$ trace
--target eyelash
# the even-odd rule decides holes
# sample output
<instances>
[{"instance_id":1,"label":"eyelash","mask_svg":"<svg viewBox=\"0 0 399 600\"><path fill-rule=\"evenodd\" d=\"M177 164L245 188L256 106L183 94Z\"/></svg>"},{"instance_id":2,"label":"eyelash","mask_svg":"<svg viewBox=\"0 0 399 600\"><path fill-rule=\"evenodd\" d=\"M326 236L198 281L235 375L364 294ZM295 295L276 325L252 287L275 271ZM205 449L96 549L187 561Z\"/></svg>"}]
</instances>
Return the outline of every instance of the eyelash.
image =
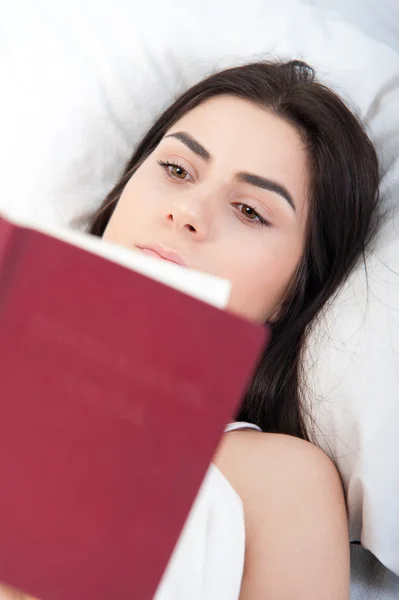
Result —
<instances>
[{"instance_id":1,"label":"eyelash","mask_svg":"<svg viewBox=\"0 0 399 600\"><path fill-rule=\"evenodd\" d=\"M237 203L232 206L239 207L239 206L244 207L251 209L257 218L258 220L256 221L247 217L241 212L239 213L239 217L242 221L250 224L251 225L271 227L271 223L264 219L256 210L253 206L246 203ZM157 163L164 171L165 173L170 179L179 180L179 179L172 175L169 169L174 167L184 170L189 176L189 174L183 166L175 162L166 161L158 160ZM181 182L188 181L181 178Z\"/></svg>"},{"instance_id":2,"label":"eyelash","mask_svg":"<svg viewBox=\"0 0 399 600\"><path fill-rule=\"evenodd\" d=\"M158 160L157 163L165 172L168 177L175 180L179 180L179 178L174 177L170 171L169 168L173 168L173 167L181 169L187 173L189 176L189 174L183 166L175 162L165 161ZM181 179L180 181L186 181L185 179Z\"/></svg>"},{"instance_id":3,"label":"eyelash","mask_svg":"<svg viewBox=\"0 0 399 600\"><path fill-rule=\"evenodd\" d=\"M237 207L239 207L237 206L244 207L251 209L256 216L258 220L250 219L251 218L245 216L240 210L239 212L239 218L249 224L257 226L262 226L271 227L271 223L266 220L257 212L255 208L247 203L237 203L233 205Z\"/></svg>"}]
</instances>

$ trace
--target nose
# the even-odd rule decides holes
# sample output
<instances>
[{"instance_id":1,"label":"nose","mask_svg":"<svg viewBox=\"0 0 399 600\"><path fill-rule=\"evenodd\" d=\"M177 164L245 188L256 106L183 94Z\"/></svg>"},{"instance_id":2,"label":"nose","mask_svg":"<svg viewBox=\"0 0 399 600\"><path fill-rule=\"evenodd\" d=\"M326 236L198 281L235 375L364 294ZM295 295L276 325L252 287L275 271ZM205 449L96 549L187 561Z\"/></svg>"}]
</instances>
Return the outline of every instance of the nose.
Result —
<instances>
[{"instance_id":1,"label":"nose","mask_svg":"<svg viewBox=\"0 0 399 600\"><path fill-rule=\"evenodd\" d=\"M184 198L180 197L173 202L165 216L166 220L177 230L182 233L189 235L199 241L207 238L210 232L211 220L210 209L207 202L200 198L195 198L189 196Z\"/></svg>"}]
</instances>

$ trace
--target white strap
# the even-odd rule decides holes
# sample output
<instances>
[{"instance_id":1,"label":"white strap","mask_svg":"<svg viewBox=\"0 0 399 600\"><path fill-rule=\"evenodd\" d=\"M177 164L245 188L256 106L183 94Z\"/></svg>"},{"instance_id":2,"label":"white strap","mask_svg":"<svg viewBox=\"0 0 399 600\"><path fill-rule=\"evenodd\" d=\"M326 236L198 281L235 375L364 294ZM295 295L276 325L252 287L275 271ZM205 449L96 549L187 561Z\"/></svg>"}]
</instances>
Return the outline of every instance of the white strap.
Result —
<instances>
[{"instance_id":1,"label":"white strap","mask_svg":"<svg viewBox=\"0 0 399 600\"><path fill-rule=\"evenodd\" d=\"M263 431L257 425L245 422L232 422L234 423L229 423L226 427L224 431L225 433L241 429L252 429L256 430L260 432Z\"/></svg>"}]
</instances>

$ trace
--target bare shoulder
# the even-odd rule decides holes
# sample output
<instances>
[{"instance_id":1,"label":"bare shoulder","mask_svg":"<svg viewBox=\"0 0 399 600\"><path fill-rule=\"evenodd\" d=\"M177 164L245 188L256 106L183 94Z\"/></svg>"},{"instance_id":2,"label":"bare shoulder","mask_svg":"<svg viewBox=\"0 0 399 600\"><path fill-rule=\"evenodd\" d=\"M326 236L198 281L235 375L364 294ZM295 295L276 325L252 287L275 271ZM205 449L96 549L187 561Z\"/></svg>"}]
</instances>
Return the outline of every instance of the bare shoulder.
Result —
<instances>
[{"instance_id":1,"label":"bare shoulder","mask_svg":"<svg viewBox=\"0 0 399 600\"><path fill-rule=\"evenodd\" d=\"M318 598L329 599L347 599L349 592L349 542L345 501L340 477L332 461L320 449L305 441L286 435L260 433L248 430L225 434L214 459L216 466L221 470L242 499L244 511L246 538L246 547L244 577L240 600L250 600L262 597L291 598L311 600Z\"/></svg>"},{"instance_id":2,"label":"bare shoulder","mask_svg":"<svg viewBox=\"0 0 399 600\"><path fill-rule=\"evenodd\" d=\"M271 481L275 483L287 481L288 485L294 486L296 481L300 480L303 484L317 480L324 483L330 482L330 486L338 486L341 493L341 482L337 471L332 461L321 449L306 441L288 435L261 433L250 430L242 430L224 434L214 459L215 463L230 481L233 487L238 487L237 492L247 486L251 489L260 489L265 483L269 489Z\"/></svg>"}]
</instances>

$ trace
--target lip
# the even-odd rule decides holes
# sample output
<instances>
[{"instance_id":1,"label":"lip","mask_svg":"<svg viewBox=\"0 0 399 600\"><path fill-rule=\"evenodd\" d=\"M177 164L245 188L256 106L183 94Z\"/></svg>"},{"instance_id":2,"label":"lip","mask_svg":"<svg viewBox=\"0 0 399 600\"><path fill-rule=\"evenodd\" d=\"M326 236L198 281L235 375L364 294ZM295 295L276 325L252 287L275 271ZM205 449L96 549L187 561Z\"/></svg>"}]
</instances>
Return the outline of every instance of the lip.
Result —
<instances>
[{"instance_id":1,"label":"lip","mask_svg":"<svg viewBox=\"0 0 399 600\"><path fill-rule=\"evenodd\" d=\"M186 267L187 266L184 260L181 255L177 252L172 250L167 249L158 243L153 245L137 245L138 248L145 253L153 256L155 255L162 259L176 264L182 267Z\"/></svg>"}]
</instances>

